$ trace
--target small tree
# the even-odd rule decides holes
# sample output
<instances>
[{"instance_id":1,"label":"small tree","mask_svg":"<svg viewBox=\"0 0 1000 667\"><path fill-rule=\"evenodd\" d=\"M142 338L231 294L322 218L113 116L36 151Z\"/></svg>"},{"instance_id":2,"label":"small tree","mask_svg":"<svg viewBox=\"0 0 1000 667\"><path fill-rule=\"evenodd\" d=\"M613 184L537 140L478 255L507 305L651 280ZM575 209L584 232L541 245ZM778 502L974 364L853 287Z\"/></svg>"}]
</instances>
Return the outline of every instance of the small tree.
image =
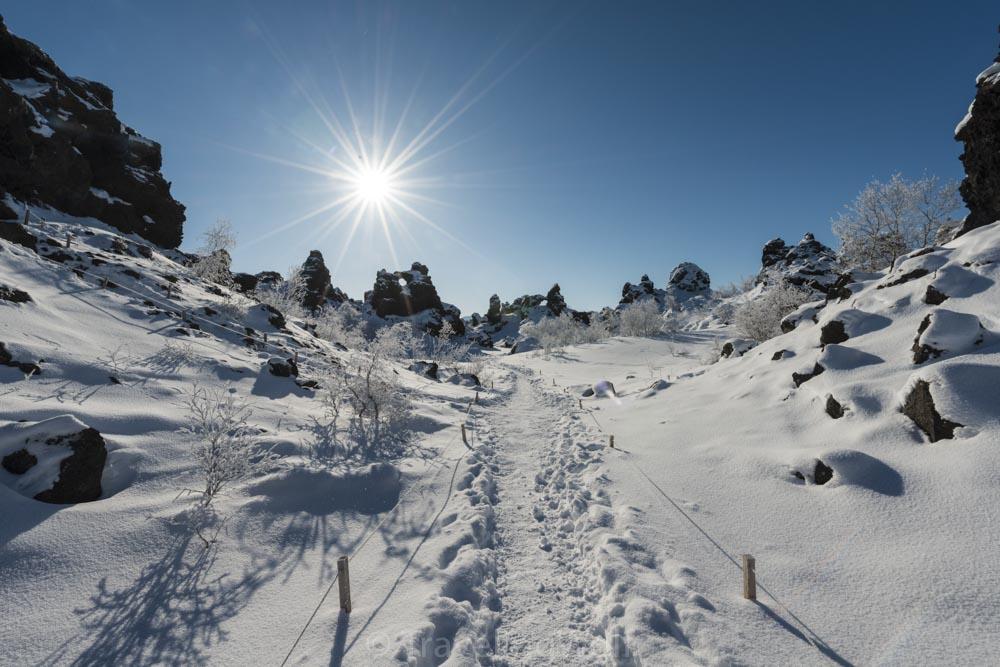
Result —
<instances>
[{"instance_id":1,"label":"small tree","mask_svg":"<svg viewBox=\"0 0 1000 667\"><path fill-rule=\"evenodd\" d=\"M185 404L190 422L189 431L194 437L193 452L204 478L201 503L206 507L228 485L254 474L271 462L267 452L260 452L254 447L251 427L249 421L253 413L247 402L227 390L211 390L195 385L186 396Z\"/></svg>"},{"instance_id":2,"label":"small tree","mask_svg":"<svg viewBox=\"0 0 1000 667\"><path fill-rule=\"evenodd\" d=\"M235 232L229 220L220 219L203 233L203 241L197 252L199 256L192 265L192 269L196 275L206 280L226 285L231 284L231 251L235 248L237 240Z\"/></svg>"},{"instance_id":3,"label":"small tree","mask_svg":"<svg viewBox=\"0 0 1000 667\"><path fill-rule=\"evenodd\" d=\"M735 328L741 336L761 342L781 334L780 324L783 318L811 298L811 294L809 290L779 281L762 295L739 306L734 315Z\"/></svg>"},{"instance_id":4,"label":"small tree","mask_svg":"<svg viewBox=\"0 0 1000 667\"><path fill-rule=\"evenodd\" d=\"M652 299L645 299L628 305L621 310L619 332L622 336L639 337L650 337L662 333L664 321L660 313L658 304Z\"/></svg>"},{"instance_id":5,"label":"small tree","mask_svg":"<svg viewBox=\"0 0 1000 667\"><path fill-rule=\"evenodd\" d=\"M943 181L936 176L927 176L912 182L896 172L887 183L874 178L832 223L833 231L841 242L840 254L843 262L851 268L867 271L877 271L892 265L898 257L910 251L933 243L939 229L953 223L952 217L961 207L957 182Z\"/></svg>"},{"instance_id":6,"label":"small tree","mask_svg":"<svg viewBox=\"0 0 1000 667\"><path fill-rule=\"evenodd\" d=\"M302 305L303 298L306 292L305 282L301 266L293 266L289 270L285 279L279 282L269 282L257 288L254 294L258 301L273 307L285 315L292 317L305 318L308 314Z\"/></svg>"},{"instance_id":7,"label":"small tree","mask_svg":"<svg viewBox=\"0 0 1000 667\"><path fill-rule=\"evenodd\" d=\"M334 370L327 382L331 393L324 402L327 415L335 420L343 414L342 406L349 408L350 444L345 453L347 457L360 456L367 459L398 455L406 441L405 422L411 413L411 404L396 375L389 365L390 360L401 355L397 326L381 328L372 340L365 343L363 352L359 354L341 371Z\"/></svg>"}]
</instances>

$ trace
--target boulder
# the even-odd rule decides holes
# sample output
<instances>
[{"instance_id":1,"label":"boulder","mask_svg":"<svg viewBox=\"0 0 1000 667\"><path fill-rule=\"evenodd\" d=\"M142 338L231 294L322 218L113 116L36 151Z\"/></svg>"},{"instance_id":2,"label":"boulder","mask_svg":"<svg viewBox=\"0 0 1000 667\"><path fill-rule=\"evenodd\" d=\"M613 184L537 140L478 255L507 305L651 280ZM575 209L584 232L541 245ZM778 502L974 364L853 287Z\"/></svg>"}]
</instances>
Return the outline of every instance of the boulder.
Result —
<instances>
[{"instance_id":1,"label":"boulder","mask_svg":"<svg viewBox=\"0 0 1000 667\"><path fill-rule=\"evenodd\" d=\"M960 158L965 169L965 177L960 186L960 193L969 212L956 235L961 235L971 230L1000 220L1000 56L976 78L976 94L968 113L956 129L955 139L963 144L964 150Z\"/></svg>"},{"instance_id":2,"label":"boulder","mask_svg":"<svg viewBox=\"0 0 1000 667\"><path fill-rule=\"evenodd\" d=\"M409 370L426 377L437 380L439 368L438 364L434 362L416 362L407 367Z\"/></svg>"},{"instance_id":3,"label":"boulder","mask_svg":"<svg viewBox=\"0 0 1000 667\"><path fill-rule=\"evenodd\" d=\"M605 380L601 380L588 387L582 394L583 397L618 397L614 386L610 381Z\"/></svg>"},{"instance_id":4,"label":"boulder","mask_svg":"<svg viewBox=\"0 0 1000 667\"><path fill-rule=\"evenodd\" d=\"M0 284L0 300L18 304L28 303L32 301L30 296L26 291Z\"/></svg>"},{"instance_id":5,"label":"boulder","mask_svg":"<svg viewBox=\"0 0 1000 667\"><path fill-rule=\"evenodd\" d=\"M64 504L96 501L102 494L102 477L107 457L106 443L100 433L69 415L65 415L30 424L16 424L0 430L0 453L3 469L15 476L10 486L16 491L45 503Z\"/></svg>"},{"instance_id":6,"label":"boulder","mask_svg":"<svg viewBox=\"0 0 1000 667\"><path fill-rule=\"evenodd\" d=\"M936 408L930 389L930 385L926 380L919 379L912 383L904 399L902 410L903 414L910 418L922 430L927 434L931 442L935 442L941 439L950 439L954 437L954 430L963 426L963 425L941 417Z\"/></svg>"},{"instance_id":7,"label":"boulder","mask_svg":"<svg viewBox=\"0 0 1000 667\"><path fill-rule=\"evenodd\" d=\"M826 401L825 408L826 412L831 418L836 419L842 418L845 413L845 409L841 403L835 399L832 395L828 395Z\"/></svg>"},{"instance_id":8,"label":"boulder","mask_svg":"<svg viewBox=\"0 0 1000 667\"><path fill-rule=\"evenodd\" d=\"M923 299L924 303L930 305L940 305L950 297L939 290L933 285L928 285Z\"/></svg>"},{"instance_id":9,"label":"boulder","mask_svg":"<svg viewBox=\"0 0 1000 667\"><path fill-rule=\"evenodd\" d=\"M293 358L284 359L276 358L272 358L267 361L267 367L270 374L279 377L298 377L299 373L298 367Z\"/></svg>"},{"instance_id":10,"label":"boulder","mask_svg":"<svg viewBox=\"0 0 1000 667\"><path fill-rule=\"evenodd\" d=\"M985 330L977 316L966 313L959 313L938 308L924 318L918 328L916 337L911 348L914 364L920 364L949 352L954 353L965 353L983 342L985 335Z\"/></svg>"},{"instance_id":11,"label":"boulder","mask_svg":"<svg viewBox=\"0 0 1000 667\"><path fill-rule=\"evenodd\" d=\"M12 354L6 347L5 343L0 342L0 365L16 368L23 373L33 375L37 375L41 373L40 367L35 363L18 361L14 359Z\"/></svg>"},{"instance_id":12,"label":"boulder","mask_svg":"<svg viewBox=\"0 0 1000 667\"><path fill-rule=\"evenodd\" d=\"M753 348L758 344L755 340L735 338L725 341L721 349L721 358L740 357Z\"/></svg>"},{"instance_id":13,"label":"boulder","mask_svg":"<svg viewBox=\"0 0 1000 667\"><path fill-rule=\"evenodd\" d=\"M766 243L762 251L762 269L766 269L779 263L783 262L788 252L788 247L782 238L775 238Z\"/></svg>"},{"instance_id":14,"label":"boulder","mask_svg":"<svg viewBox=\"0 0 1000 667\"><path fill-rule=\"evenodd\" d=\"M185 208L170 195L170 184L161 176L161 145L142 136L119 120L113 109L113 93L100 83L69 77L39 47L12 34L0 18L0 125L3 129L3 150L0 156L0 180L9 195L19 202L40 202L70 215L96 218L124 232L138 234L161 247L175 248L181 244Z\"/></svg>"},{"instance_id":15,"label":"boulder","mask_svg":"<svg viewBox=\"0 0 1000 667\"><path fill-rule=\"evenodd\" d=\"M848 340L849 336L845 329L845 323L839 320L831 320L821 327L820 346L823 347L830 344L838 344Z\"/></svg>"},{"instance_id":16,"label":"boulder","mask_svg":"<svg viewBox=\"0 0 1000 667\"><path fill-rule=\"evenodd\" d=\"M792 379L796 387L800 386L804 383L823 373L827 369L817 362L811 372L803 373L792 373Z\"/></svg>"}]
</instances>

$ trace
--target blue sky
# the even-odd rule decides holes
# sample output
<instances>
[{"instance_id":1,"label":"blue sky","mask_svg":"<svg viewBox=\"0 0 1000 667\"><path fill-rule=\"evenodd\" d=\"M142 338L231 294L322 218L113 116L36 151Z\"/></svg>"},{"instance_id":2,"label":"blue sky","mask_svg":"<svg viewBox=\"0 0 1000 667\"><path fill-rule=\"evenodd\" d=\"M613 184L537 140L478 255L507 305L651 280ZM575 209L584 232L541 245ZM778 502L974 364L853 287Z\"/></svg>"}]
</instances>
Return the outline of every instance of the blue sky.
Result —
<instances>
[{"instance_id":1,"label":"blue sky","mask_svg":"<svg viewBox=\"0 0 1000 667\"><path fill-rule=\"evenodd\" d=\"M997 55L996 3L890 2L487 2L471 0L436 2L139 2L45 3L15 0L2 8L9 28L45 48L66 72L110 84L121 120L164 145L164 172L177 198L188 206L185 248L195 248L200 233L217 218L230 218L241 238L234 257L237 270L287 269L318 247L334 266L334 283L359 299L379 268L405 268L415 259L427 264L443 298L468 312L485 310L489 296L544 292L558 280L570 306L589 309L617 303L622 284L647 272L661 286L676 263L693 260L709 272L716 286L758 269L762 244L776 235L793 242L808 230L832 245L829 220L872 176L935 174L960 179L959 146L951 136L974 94L974 77ZM364 143L390 134L412 94L409 110L399 127L402 146L447 109L430 128L445 126L412 161L430 157L406 177L419 180L411 206L390 220L391 248L377 215L366 216L348 245L348 224L330 230L327 223L335 209L274 234L276 230L339 197L329 176L289 165L333 166L329 156L349 157L327 128L333 116L349 125L349 99Z\"/></svg>"}]
</instances>

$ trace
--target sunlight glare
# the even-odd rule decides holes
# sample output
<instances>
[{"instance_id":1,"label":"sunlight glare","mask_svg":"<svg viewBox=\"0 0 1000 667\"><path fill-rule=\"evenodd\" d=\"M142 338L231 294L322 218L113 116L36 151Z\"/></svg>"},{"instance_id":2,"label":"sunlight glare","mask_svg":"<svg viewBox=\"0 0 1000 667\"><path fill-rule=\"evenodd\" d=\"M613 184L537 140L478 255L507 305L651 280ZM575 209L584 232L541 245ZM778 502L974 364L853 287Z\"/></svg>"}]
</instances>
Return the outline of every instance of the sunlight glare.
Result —
<instances>
[{"instance_id":1,"label":"sunlight glare","mask_svg":"<svg viewBox=\"0 0 1000 667\"><path fill-rule=\"evenodd\" d=\"M386 203L393 190L393 179L391 174L384 170L366 166L357 173L355 181L355 193L357 197L367 204L380 205Z\"/></svg>"}]
</instances>

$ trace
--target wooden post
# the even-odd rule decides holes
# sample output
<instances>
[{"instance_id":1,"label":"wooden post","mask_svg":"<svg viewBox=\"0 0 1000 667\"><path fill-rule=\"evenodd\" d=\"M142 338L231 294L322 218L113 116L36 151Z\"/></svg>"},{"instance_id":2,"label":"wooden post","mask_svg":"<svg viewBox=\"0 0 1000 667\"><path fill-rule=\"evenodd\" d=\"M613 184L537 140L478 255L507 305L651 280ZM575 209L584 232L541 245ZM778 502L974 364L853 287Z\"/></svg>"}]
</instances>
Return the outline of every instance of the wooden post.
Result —
<instances>
[{"instance_id":1,"label":"wooden post","mask_svg":"<svg viewBox=\"0 0 1000 667\"><path fill-rule=\"evenodd\" d=\"M102 285L101 286L106 289L108 285L108 277L106 276L105 275L102 281Z\"/></svg>"},{"instance_id":2,"label":"wooden post","mask_svg":"<svg viewBox=\"0 0 1000 667\"><path fill-rule=\"evenodd\" d=\"M495 382L491 380L491 389L495 388L494 383Z\"/></svg>"},{"instance_id":3,"label":"wooden post","mask_svg":"<svg viewBox=\"0 0 1000 667\"><path fill-rule=\"evenodd\" d=\"M350 614L352 610L352 606L350 588L348 557L342 555L337 562L340 605L343 611Z\"/></svg>"},{"instance_id":4,"label":"wooden post","mask_svg":"<svg viewBox=\"0 0 1000 667\"><path fill-rule=\"evenodd\" d=\"M752 600L756 600L756 588L755 565L755 560L753 556L749 554L742 554L743 583L743 594L745 599Z\"/></svg>"},{"instance_id":5,"label":"wooden post","mask_svg":"<svg viewBox=\"0 0 1000 667\"><path fill-rule=\"evenodd\" d=\"M461 426L461 433L463 441L464 444L468 446L468 443L466 431L466 427L464 423L462 423Z\"/></svg>"},{"instance_id":6,"label":"wooden post","mask_svg":"<svg viewBox=\"0 0 1000 667\"><path fill-rule=\"evenodd\" d=\"M25 210L24 223L22 223L26 226L29 224L30 218L29 219L30 214L30 210L26 205Z\"/></svg>"},{"instance_id":7,"label":"wooden post","mask_svg":"<svg viewBox=\"0 0 1000 667\"><path fill-rule=\"evenodd\" d=\"M614 449L615 448L614 439L614 435L610 435L609 438L609 444L610 448Z\"/></svg>"},{"instance_id":8,"label":"wooden post","mask_svg":"<svg viewBox=\"0 0 1000 667\"><path fill-rule=\"evenodd\" d=\"M556 386L556 382L554 378L552 380L552 385L555 386Z\"/></svg>"},{"instance_id":9,"label":"wooden post","mask_svg":"<svg viewBox=\"0 0 1000 667\"><path fill-rule=\"evenodd\" d=\"M476 391L473 403L476 404L478 404L479 393L480 392Z\"/></svg>"},{"instance_id":10,"label":"wooden post","mask_svg":"<svg viewBox=\"0 0 1000 667\"><path fill-rule=\"evenodd\" d=\"M172 296L173 283L168 283L167 294L167 299L170 299Z\"/></svg>"},{"instance_id":11,"label":"wooden post","mask_svg":"<svg viewBox=\"0 0 1000 667\"><path fill-rule=\"evenodd\" d=\"M66 236L66 246L64 246L68 249L71 247L72 237L71 233L67 231Z\"/></svg>"},{"instance_id":12,"label":"wooden post","mask_svg":"<svg viewBox=\"0 0 1000 667\"><path fill-rule=\"evenodd\" d=\"M582 400L583 399L578 399L579 403L579 407L581 410L583 409Z\"/></svg>"},{"instance_id":13,"label":"wooden post","mask_svg":"<svg viewBox=\"0 0 1000 667\"><path fill-rule=\"evenodd\" d=\"M264 344L268 342L268 334L265 332L263 335Z\"/></svg>"},{"instance_id":14,"label":"wooden post","mask_svg":"<svg viewBox=\"0 0 1000 667\"><path fill-rule=\"evenodd\" d=\"M294 353L294 358L293 360L295 364L298 364L298 350L295 350Z\"/></svg>"}]
</instances>

